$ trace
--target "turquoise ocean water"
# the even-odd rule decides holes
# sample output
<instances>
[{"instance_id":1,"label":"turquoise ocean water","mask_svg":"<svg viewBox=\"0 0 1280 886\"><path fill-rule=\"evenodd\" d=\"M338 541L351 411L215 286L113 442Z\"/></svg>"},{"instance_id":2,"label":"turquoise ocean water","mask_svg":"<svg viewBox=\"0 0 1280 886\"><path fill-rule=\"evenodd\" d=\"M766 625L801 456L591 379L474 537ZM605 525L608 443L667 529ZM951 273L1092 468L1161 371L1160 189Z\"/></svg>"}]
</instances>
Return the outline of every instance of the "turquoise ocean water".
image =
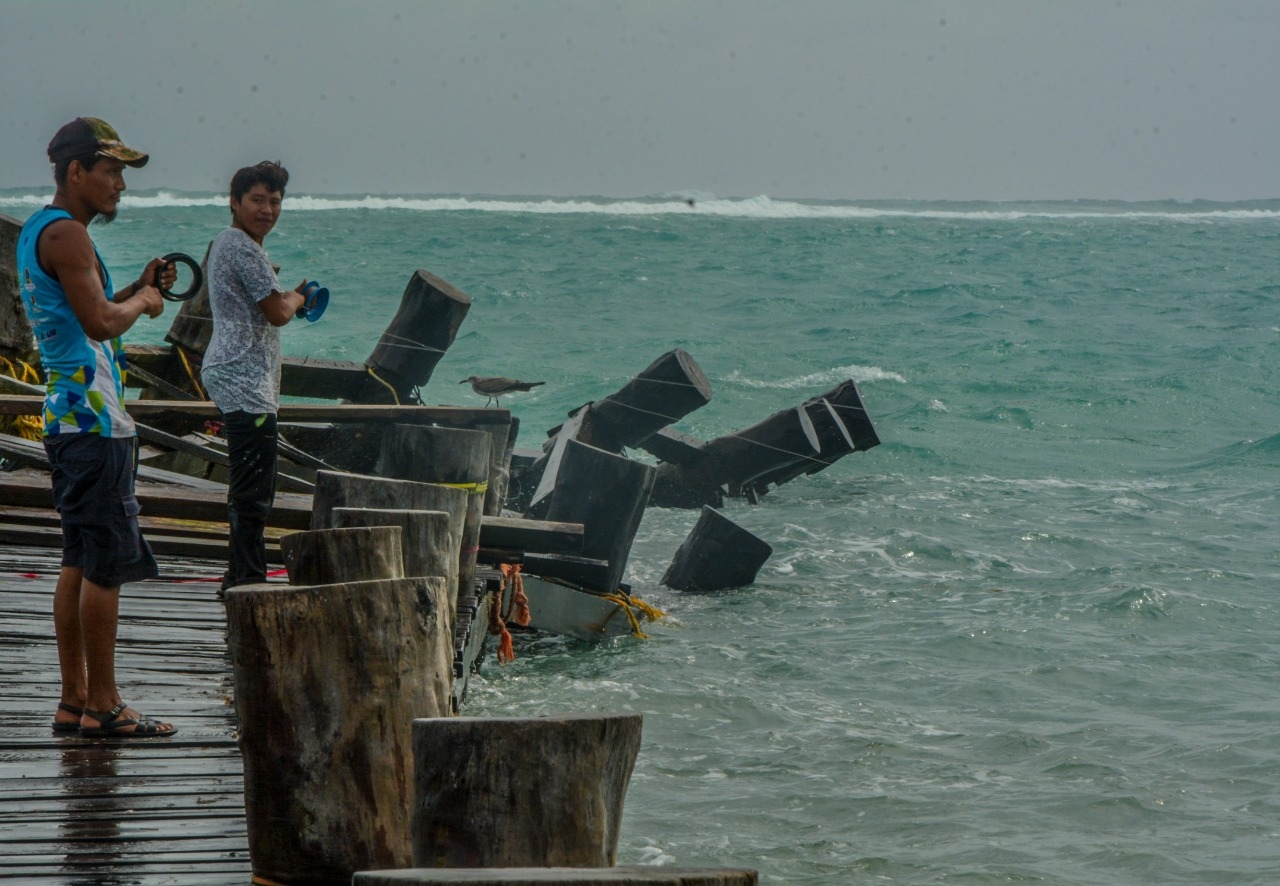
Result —
<instances>
[{"instance_id":1,"label":"turquoise ocean water","mask_svg":"<svg viewBox=\"0 0 1280 886\"><path fill-rule=\"evenodd\" d=\"M479 198L290 198L269 249L287 284L315 277L334 293L325 318L285 329L285 353L362 361L393 314L410 273L422 267L470 294L474 304L457 340L422 393L426 402L478 405L462 377L494 373L547 382L510 405L522 421L521 447L534 448L571 408L614 391L663 351L682 347L711 379L715 399L676 426L703 439L731 432L853 377L884 444L724 512L775 547L755 586L714 596L682 596L657 585L697 512L650 508L627 569L637 593L671 613L644 641L628 638L593 646L551 638L518 639L514 664L487 663L464 713L486 716L617 710L644 714L644 740L625 806L620 863L750 866L768 883L1267 883L1280 881L1280 605L1280 390L1280 204L1021 204L825 203L701 198L690 208L682 195L631 201ZM229 218L221 197L141 191L128 197L117 222L93 232L117 279L128 280L149 256L175 250L198 254ZM0 191L0 211L23 219L49 195ZM160 343L170 317L138 326L130 341Z\"/></svg>"}]
</instances>

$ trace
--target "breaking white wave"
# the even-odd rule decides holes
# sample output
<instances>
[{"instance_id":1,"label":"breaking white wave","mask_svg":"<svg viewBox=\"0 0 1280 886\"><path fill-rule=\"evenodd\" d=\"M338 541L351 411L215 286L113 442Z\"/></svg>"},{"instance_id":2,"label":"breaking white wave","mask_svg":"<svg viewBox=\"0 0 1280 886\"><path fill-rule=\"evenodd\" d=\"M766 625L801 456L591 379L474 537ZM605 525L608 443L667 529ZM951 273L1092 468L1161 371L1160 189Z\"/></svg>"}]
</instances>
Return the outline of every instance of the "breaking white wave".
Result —
<instances>
[{"instance_id":1,"label":"breaking white wave","mask_svg":"<svg viewBox=\"0 0 1280 886\"><path fill-rule=\"evenodd\" d=\"M806 389L821 386L834 386L850 378L859 384L877 381L891 381L906 384L906 379L899 374L879 367L863 366L854 364L831 369L792 378L776 379L755 379L744 376L740 370L734 370L725 377L725 381L748 388L767 389Z\"/></svg>"},{"instance_id":2,"label":"breaking white wave","mask_svg":"<svg viewBox=\"0 0 1280 886\"><path fill-rule=\"evenodd\" d=\"M1190 204L1176 203L1136 204L1105 202L987 203L932 203L928 202L870 203L803 201L775 199L763 195L749 198L722 198L691 192L636 199L468 196L291 195L288 202L290 211L341 211L482 212L541 214L590 214L612 216L644 216L675 215L773 220L798 219L866 220L904 218L962 221L1014 221L1036 218L1121 220L1208 221L1267 221L1280 219L1280 209L1273 201L1245 204ZM126 209L224 207L227 195L162 191L123 196L122 205ZM37 207L50 201L49 191L10 190L0 194L0 206Z\"/></svg>"}]
</instances>

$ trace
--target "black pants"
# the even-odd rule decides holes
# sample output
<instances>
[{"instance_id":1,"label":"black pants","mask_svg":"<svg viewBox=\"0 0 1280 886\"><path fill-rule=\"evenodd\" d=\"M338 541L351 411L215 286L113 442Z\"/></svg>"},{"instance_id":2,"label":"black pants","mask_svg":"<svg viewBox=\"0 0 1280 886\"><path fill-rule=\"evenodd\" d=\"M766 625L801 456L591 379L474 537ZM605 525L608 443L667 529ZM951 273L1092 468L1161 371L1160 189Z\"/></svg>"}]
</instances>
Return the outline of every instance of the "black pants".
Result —
<instances>
[{"instance_id":1,"label":"black pants","mask_svg":"<svg viewBox=\"0 0 1280 886\"><path fill-rule=\"evenodd\" d=\"M224 433L228 443L230 462L230 479L228 495L228 510L230 530L230 553L228 570L223 582L223 588L266 580L266 564L264 533L267 517L273 504L277 469L277 420L275 414L254 414L242 411L223 413Z\"/></svg>"}]
</instances>

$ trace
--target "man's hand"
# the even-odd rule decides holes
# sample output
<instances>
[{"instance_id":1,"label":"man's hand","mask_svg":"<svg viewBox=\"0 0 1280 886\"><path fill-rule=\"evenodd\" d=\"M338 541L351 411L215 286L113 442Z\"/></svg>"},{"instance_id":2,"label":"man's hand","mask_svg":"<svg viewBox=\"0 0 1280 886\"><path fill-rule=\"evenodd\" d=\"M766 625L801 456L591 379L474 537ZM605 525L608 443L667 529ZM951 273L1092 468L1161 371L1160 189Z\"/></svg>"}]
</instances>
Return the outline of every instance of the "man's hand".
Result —
<instances>
[{"instance_id":1,"label":"man's hand","mask_svg":"<svg viewBox=\"0 0 1280 886\"><path fill-rule=\"evenodd\" d=\"M159 289L153 286L146 285L137 289L129 301L140 300L142 310L149 318L154 319L161 315L164 309L164 301ZM171 280L167 285L173 285Z\"/></svg>"},{"instance_id":2,"label":"man's hand","mask_svg":"<svg viewBox=\"0 0 1280 886\"><path fill-rule=\"evenodd\" d=\"M139 279L134 284L135 291L149 285L169 292L177 280L177 270L174 262L165 262L161 259L155 257L147 265Z\"/></svg>"}]
</instances>

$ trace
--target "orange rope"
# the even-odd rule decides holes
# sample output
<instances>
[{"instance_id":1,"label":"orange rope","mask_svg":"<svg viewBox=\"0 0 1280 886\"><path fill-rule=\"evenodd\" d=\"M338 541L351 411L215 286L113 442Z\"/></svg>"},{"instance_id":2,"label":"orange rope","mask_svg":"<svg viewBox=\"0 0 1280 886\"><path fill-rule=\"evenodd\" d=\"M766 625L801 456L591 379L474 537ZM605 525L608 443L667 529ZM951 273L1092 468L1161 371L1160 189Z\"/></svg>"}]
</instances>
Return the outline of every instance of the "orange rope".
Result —
<instances>
[{"instance_id":1,"label":"orange rope","mask_svg":"<svg viewBox=\"0 0 1280 886\"><path fill-rule=\"evenodd\" d=\"M497 601L490 607L489 616L489 634L499 636L499 641L497 653L497 657L500 664L505 664L514 660L515 656L512 638L501 615L502 601L502 591L500 587Z\"/></svg>"},{"instance_id":2,"label":"orange rope","mask_svg":"<svg viewBox=\"0 0 1280 886\"><path fill-rule=\"evenodd\" d=\"M502 585L505 588L509 579L512 589L511 600L505 618L514 621L517 625L526 626L530 625L531 617L527 597L523 587L522 564L500 564L503 577Z\"/></svg>"}]
</instances>

